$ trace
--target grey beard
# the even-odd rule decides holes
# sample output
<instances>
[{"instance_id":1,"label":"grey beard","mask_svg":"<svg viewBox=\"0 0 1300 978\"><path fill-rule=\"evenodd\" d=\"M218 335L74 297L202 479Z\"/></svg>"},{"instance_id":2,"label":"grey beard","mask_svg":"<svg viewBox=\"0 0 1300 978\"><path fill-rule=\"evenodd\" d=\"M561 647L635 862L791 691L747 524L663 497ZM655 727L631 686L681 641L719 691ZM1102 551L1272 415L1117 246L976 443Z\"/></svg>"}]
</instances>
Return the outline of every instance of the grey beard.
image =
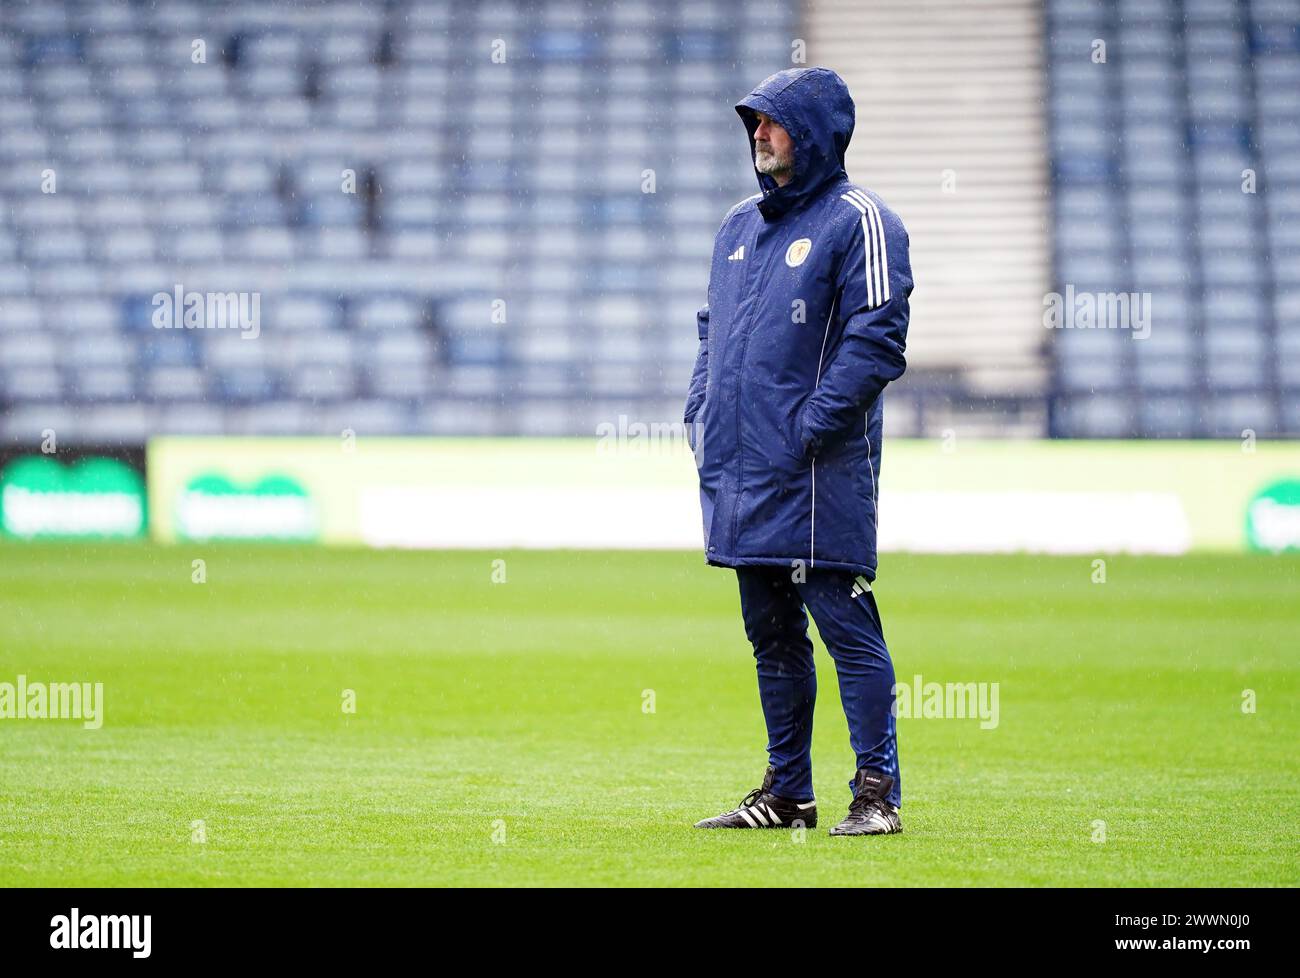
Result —
<instances>
[{"instance_id":1,"label":"grey beard","mask_svg":"<svg viewBox=\"0 0 1300 978\"><path fill-rule=\"evenodd\" d=\"M782 158L772 153L756 153L755 162L756 169L762 174L773 176L784 175L792 170L793 160L789 158Z\"/></svg>"}]
</instances>

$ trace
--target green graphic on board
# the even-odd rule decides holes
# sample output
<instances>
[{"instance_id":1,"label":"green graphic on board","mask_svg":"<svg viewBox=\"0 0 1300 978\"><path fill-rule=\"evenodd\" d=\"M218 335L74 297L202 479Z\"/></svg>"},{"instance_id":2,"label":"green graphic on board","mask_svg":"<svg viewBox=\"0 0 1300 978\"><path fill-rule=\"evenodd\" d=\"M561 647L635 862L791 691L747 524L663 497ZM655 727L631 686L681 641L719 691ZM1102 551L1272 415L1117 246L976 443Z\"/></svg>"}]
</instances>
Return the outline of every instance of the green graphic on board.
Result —
<instances>
[{"instance_id":1,"label":"green graphic on board","mask_svg":"<svg viewBox=\"0 0 1300 978\"><path fill-rule=\"evenodd\" d=\"M134 538L142 535L145 528L145 491L141 475L125 461L101 457L86 457L67 466L50 456L33 455L14 458L0 472L0 532L7 536L25 539L80 538Z\"/></svg>"},{"instance_id":2,"label":"green graphic on board","mask_svg":"<svg viewBox=\"0 0 1300 978\"><path fill-rule=\"evenodd\" d=\"M1251 549L1270 552L1279 552L1300 550L1300 479L1288 478L1274 482L1255 495L1247 505L1246 518L1246 533L1248 545Z\"/></svg>"},{"instance_id":3,"label":"green graphic on board","mask_svg":"<svg viewBox=\"0 0 1300 978\"><path fill-rule=\"evenodd\" d=\"M177 502L176 515L177 531L179 538L193 540L231 539L254 540L316 540L319 534L319 516L314 502L300 483L287 476L275 474L266 475L251 485L240 484L220 473L207 472L196 476L187 483Z\"/></svg>"}]
</instances>

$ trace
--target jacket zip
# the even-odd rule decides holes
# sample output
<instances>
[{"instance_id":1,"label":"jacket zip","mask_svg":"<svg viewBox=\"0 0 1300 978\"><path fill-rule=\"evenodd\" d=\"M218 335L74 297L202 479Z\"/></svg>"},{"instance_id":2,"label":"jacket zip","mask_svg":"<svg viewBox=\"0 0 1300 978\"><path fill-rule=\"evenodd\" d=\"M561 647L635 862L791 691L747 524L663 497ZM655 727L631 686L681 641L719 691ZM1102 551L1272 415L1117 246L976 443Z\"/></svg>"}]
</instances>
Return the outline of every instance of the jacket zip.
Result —
<instances>
[{"instance_id":1,"label":"jacket zip","mask_svg":"<svg viewBox=\"0 0 1300 978\"><path fill-rule=\"evenodd\" d=\"M809 567L815 567L815 516L816 494L816 462L815 457L811 462L811 488L810 553ZM829 327L833 319L838 298L838 293L833 299L831 308L826 324L813 391L814 394L820 381L820 375L823 364L825 349L829 332ZM795 433L802 443L802 431Z\"/></svg>"}]
</instances>

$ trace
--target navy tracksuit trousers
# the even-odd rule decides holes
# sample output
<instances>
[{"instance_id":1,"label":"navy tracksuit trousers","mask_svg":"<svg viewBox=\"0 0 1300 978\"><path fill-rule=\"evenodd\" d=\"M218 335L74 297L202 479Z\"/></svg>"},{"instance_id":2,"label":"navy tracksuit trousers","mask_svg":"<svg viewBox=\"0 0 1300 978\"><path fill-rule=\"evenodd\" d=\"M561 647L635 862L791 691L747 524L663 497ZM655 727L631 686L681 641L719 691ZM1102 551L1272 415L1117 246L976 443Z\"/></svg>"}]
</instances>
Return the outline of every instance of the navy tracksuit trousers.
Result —
<instances>
[{"instance_id":1,"label":"navy tracksuit trousers","mask_svg":"<svg viewBox=\"0 0 1300 978\"><path fill-rule=\"evenodd\" d=\"M806 605L836 665L841 698L858 767L888 775L895 780L887 800L895 806L902 806L893 690L895 678L874 596L864 579L848 571L807 568L804 583L795 583L793 569L776 566L737 567L743 619L756 660L760 696L769 738L768 753L776 774L770 791L779 796L804 801L813 799L810 751L816 687L813 646L807 633Z\"/></svg>"}]
</instances>

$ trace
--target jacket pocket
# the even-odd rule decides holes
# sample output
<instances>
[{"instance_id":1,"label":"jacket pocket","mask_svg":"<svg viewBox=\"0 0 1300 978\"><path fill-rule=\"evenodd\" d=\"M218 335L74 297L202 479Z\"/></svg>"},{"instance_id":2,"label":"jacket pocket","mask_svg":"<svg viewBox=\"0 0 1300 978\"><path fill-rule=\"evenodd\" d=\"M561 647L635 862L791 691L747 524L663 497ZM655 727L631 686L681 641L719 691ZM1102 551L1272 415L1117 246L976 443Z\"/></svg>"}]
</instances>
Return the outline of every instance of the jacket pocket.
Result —
<instances>
[{"instance_id":1,"label":"jacket pocket","mask_svg":"<svg viewBox=\"0 0 1300 978\"><path fill-rule=\"evenodd\" d=\"M805 410L812 395L810 393L801 400L794 414L793 429L791 440L791 450L796 459L806 464L812 461L805 448L804 439L804 422Z\"/></svg>"}]
</instances>

